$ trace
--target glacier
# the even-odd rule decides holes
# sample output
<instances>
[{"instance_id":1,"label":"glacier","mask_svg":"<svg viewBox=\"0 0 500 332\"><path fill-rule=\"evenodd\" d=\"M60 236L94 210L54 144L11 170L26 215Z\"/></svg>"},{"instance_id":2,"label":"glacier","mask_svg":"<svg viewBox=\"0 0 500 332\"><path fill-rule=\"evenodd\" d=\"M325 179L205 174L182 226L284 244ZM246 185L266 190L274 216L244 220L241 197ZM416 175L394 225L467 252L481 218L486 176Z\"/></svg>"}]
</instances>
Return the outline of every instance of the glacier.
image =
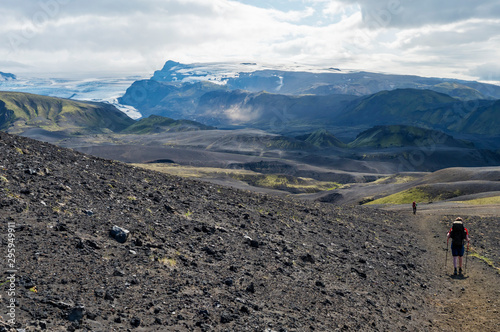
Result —
<instances>
[{"instance_id":1,"label":"glacier","mask_svg":"<svg viewBox=\"0 0 500 332\"><path fill-rule=\"evenodd\" d=\"M15 79L0 81L0 90L5 91L22 92L61 98L84 101L101 102L111 104L134 120L142 117L142 114L132 106L119 104L118 98L124 95L128 87L135 81L144 78L139 76L131 76L123 78L111 77L102 77L78 79L72 78L55 78L25 77L19 76Z\"/></svg>"}]
</instances>

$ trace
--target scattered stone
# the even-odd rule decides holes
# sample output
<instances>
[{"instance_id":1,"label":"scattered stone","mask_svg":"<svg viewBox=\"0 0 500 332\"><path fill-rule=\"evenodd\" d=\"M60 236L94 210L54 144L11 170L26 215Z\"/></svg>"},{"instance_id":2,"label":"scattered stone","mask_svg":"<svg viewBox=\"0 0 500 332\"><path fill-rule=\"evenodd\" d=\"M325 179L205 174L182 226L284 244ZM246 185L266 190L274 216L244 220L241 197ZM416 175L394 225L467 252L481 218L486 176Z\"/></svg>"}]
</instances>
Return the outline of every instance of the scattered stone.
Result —
<instances>
[{"instance_id":1,"label":"scattered stone","mask_svg":"<svg viewBox=\"0 0 500 332\"><path fill-rule=\"evenodd\" d=\"M68 315L68 320L73 322L76 321L81 321L83 318L85 313L85 309L84 306L80 305L78 305L71 310Z\"/></svg>"},{"instance_id":2,"label":"scattered stone","mask_svg":"<svg viewBox=\"0 0 500 332\"><path fill-rule=\"evenodd\" d=\"M118 269L115 269L113 273L113 276L123 277L125 274L122 270Z\"/></svg>"},{"instance_id":3,"label":"scattered stone","mask_svg":"<svg viewBox=\"0 0 500 332\"><path fill-rule=\"evenodd\" d=\"M67 225L63 223L58 223L54 228L54 230L59 231L68 231Z\"/></svg>"},{"instance_id":4,"label":"scattered stone","mask_svg":"<svg viewBox=\"0 0 500 332\"><path fill-rule=\"evenodd\" d=\"M95 296L100 298L104 298L105 294L105 293L104 289L96 289L95 291L94 289L94 294Z\"/></svg>"},{"instance_id":5,"label":"scattered stone","mask_svg":"<svg viewBox=\"0 0 500 332\"><path fill-rule=\"evenodd\" d=\"M229 323L233 321L234 319L229 313L225 312L221 315L220 322L223 324Z\"/></svg>"},{"instance_id":6,"label":"scattered stone","mask_svg":"<svg viewBox=\"0 0 500 332\"><path fill-rule=\"evenodd\" d=\"M429 325L433 300L426 295L430 289L444 289L445 294L436 293L437 300L465 288L459 282L447 293L447 280L438 288L439 277L426 275L425 263L434 264L433 253L421 251L428 242L419 241L420 233L409 233L418 221L388 211L305 202L286 197L259 195L150 172L48 145L30 155L48 159L34 162L25 155L12 154L3 146L6 133L0 132L0 175L9 181L0 180L0 220L6 235L8 223L15 223L16 264L20 274L16 276L16 309L20 326L28 331L43 331L174 330L220 331L259 330L279 331L294 330L323 331L336 329L385 331L421 328L443 328L437 320ZM478 247L493 248L479 236L498 238L496 227L485 227L489 232L472 232ZM130 230L123 246L109 235L114 223ZM51 169L50 176L47 171L38 171L37 177L24 173L26 167L38 164ZM187 212L186 201L191 211L196 211L197 221L173 211L173 206ZM494 317L498 301L493 296L485 314ZM497 225L497 218L480 218L488 226ZM480 229L478 222L470 218L471 230ZM3 274L2 288L8 291L7 275ZM496 260L498 254L484 251ZM86 303L82 309L73 302ZM14 166L19 162L25 164L21 169ZM265 219L259 219L260 211L264 211ZM429 223L432 233L438 228ZM310 215L304 215L306 206Z\"/></svg>"},{"instance_id":7,"label":"scattered stone","mask_svg":"<svg viewBox=\"0 0 500 332\"><path fill-rule=\"evenodd\" d=\"M125 243L127 240L130 232L128 230L115 225L112 228L110 231L110 236L120 243Z\"/></svg>"},{"instance_id":8,"label":"scattered stone","mask_svg":"<svg viewBox=\"0 0 500 332\"><path fill-rule=\"evenodd\" d=\"M139 318L135 317L133 317L130 322L131 325L136 328L140 326L141 322L141 320Z\"/></svg>"},{"instance_id":9,"label":"scattered stone","mask_svg":"<svg viewBox=\"0 0 500 332\"><path fill-rule=\"evenodd\" d=\"M202 248L202 251L206 252L207 254L211 256L215 256L217 254L216 251L209 247L206 247Z\"/></svg>"},{"instance_id":10,"label":"scattered stone","mask_svg":"<svg viewBox=\"0 0 500 332\"><path fill-rule=\"evenodd\" d=\"M201 229L202 232L209 234L214 234L216 230L215 227L209 227L205 225L203 225Z\"/></svg>"},{"instance_id":11,"label":"scattered stone","mask_svg":"<svg viewBox=\"0 0 500 332\"><path fill-rule=\"evenodd\" d=\"M246 292L253 293L255 293L255 287L253 282L248 286L246 288Z\"/></svg>"},{"instance_id":12,"label":"scattered stone","mask_svg":"<svg viewBox=\"0 0 500 332\"><path fill-rule=\"evenodd\" d=\"M351 272L353 272L357 273L360 277L365 279L367 278L367 274L366 273L361 271L357 269L352 267L351 270Z\"/></svg>"},{"instance_id":13,"label":"scattered stone","mask_svg":"<svg viewBox=\"0 0 500 332\"><path fill-rule=\"evenodd\" d=\"M164 206L165 210L169 213L175 213L175 211L172 207L167 204L164 204Z\"/></svg>"},{"instance_id":14,"label":"scattered stone","mask_svg":"<svg viewBox=\"0 0 500 332\"><path fill-rule=\"evenodd\" d=\"M255 240L251 240L250 242L250 246L254 248L259 248L260 244L259 242Z\"/></svg>"},{"instance_id":15,"label":"scattered stone","mask_svg":"<svg viewBox=\"0 0 500 332\"><path fill-rule=\"evenodd\" d=\"M42 330L46 330L47 328L47 322L43 320L42 320L38 322L38 325Z\"/></svg>"},{"instance_id":16,"label":"scattered stone","mask_svg":"<svg viewBox=\"0 0 500 332\"><path fill-rule=\"evenodd\" d=\"M29 168L25 170L25 173L31 175L37 175L38 173L38 171L37 170L32 168Z\"/></svg>"},{"instance_id":17,"label":"scattered stone","mask_svg":"<svg viewBox=\"0 0 500 332\"><path fill-rule=\"evenodd\" d=\"M24 188L20 190L20 193L24 195L27 195L31 194L31 190L28 188Z\"/></svg>"},{"instance_id":18,"label":"scattered stone","mask_svg":"<svg viewBox=\"0 0 500 332\"><path fill-rule=\"evenodd\" d=\"M315 285L319 287L320 287L324 288L325 286L325 284L321 281L316 281Z\"/></svg>"},{"instance_id":19,"label":"scattered stone","mask_svg":"<svg viewBox=\"0 0 500 332\"><path fill-rule=\"evenodd\" d=\"M310 254L309 253L300 257L302 261L314 264L316 261L314 257Z\"/></svg>"},{"instance_id":20,"label":"scattered stone","mask_svg":"<svg viewBox=\"0 0 500 332\"><path fill-rule=\"evenodd\" d=\"M101 249L101 247L96 241L92 240L87 240L86 239L85 244L91 248L96 249Z\"/></svg>"}]
</instances>

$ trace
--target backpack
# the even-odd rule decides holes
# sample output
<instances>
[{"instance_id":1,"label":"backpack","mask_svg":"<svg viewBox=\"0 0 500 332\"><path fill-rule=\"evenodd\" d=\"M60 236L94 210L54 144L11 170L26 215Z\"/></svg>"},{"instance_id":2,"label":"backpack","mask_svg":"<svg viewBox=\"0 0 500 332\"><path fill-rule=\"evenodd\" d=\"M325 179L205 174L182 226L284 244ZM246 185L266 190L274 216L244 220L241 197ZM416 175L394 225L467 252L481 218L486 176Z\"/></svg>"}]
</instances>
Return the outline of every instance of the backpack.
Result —
<instances>
[{"instance_id":1,"label":"backpack","mask_svg":"<svg viewBox=\"0 0 500 332\"><path fill-rule=\"evenodd\" d=\"M462 223L453 223L452 228L450 235L452 239L452 244L456 246L461 246L466 238L466 234L465 229Z\"/></svg>"}]
</instances>

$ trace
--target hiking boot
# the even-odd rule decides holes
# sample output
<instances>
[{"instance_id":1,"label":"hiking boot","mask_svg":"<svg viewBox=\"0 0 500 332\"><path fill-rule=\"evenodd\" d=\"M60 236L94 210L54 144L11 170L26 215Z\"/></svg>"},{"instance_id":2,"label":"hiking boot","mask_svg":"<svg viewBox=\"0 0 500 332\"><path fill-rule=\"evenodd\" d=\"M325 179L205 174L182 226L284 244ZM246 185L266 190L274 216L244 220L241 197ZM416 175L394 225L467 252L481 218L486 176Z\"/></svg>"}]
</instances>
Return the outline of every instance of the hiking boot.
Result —
<instances>
[{"instance_id":1,"label":"hiking boot","mask_svg":"<svg viewBox=\"0 0 500 332\"><path fill-rule=\"evenodd\" d=\"M462 268L459 268L459 274L462 275L463 273L462 272Z\"/></svg>"},{"instance_id":2,"label":"hiking boot","mask_svg":"<svg viewBox=\"0 0 500 332\"><path fill-rule=\"evenodd\" d=\"M454 268L454 275L457 275L457 268Z\"/></svg>"}]
</instances>

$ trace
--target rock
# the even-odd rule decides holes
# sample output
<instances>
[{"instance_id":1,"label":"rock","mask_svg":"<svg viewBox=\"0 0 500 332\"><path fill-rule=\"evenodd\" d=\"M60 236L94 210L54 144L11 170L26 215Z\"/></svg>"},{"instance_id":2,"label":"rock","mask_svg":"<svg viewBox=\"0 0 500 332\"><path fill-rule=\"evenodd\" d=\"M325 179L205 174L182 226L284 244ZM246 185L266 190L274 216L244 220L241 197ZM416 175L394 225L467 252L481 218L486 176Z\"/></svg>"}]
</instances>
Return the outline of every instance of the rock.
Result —
<instances>
[{"instance_id":1,"label":"rock","mask_svg":"<svg viewBox=\"0 0 500 332\"><path fill-rule=\"evenodd\" d=\"M353 272L357 273L360 277L365 279L367 278L367 274L355 268L351 268L351 272Z\"/></svg>"},{"instance_id":2,"label":"rock","mask_svg":"<svg viewBox=\"0 0 500 332\"><path fill-rule=\"evenodd\" d=\"M82 212L88 216L93 216L94 214L95 213L91 210L82 210Z\"/></svg>"},{"instance_id":3,"label":"rock","mask_svg":"<svg viewBox=\"0 0 500 332\"><path fill-rule=\"evenodd\" d=\"M95 290L94 291L94 295L99 298L104 298L104 297L106 293L104 290L105 289L97 289Z\"/></svg>"},{"instance_id":4,"label":"rock","mask_svg":"<svg viewBox=\"0 0 500 332\"><path fill-rule=\"evenodd\" d=\"M228 278L224 280L224 284L226 284L228 286L232 286L233 284L233 279L229 278Z\"/></svg>"},{"instance_id":5,"label":"rock","mask_svg":"<svg viewBox=\"0 0 500 332\"><path fill-rule=\"evenodd\" d=\"M115 269L113 273L113 276L117 276L122 277L126 274L124 272L118 269Z\"/></svg>"},{"instance_id":6,"label":"rock","mask_svg":"<svg viewBox=\"0 0 500 332\"><path fill-rule=\"evenodd\" d=\"M71 310L68 315L68 320L73 322L76 321L80 321L82 320L85 313L85 309L83 305L78 305Z\"/></svg>"},{"instance_id":7,"label":"rock","mask_svg":"<svg viewBox=\"0 0 500 332\"><path fill-rule=\"evenodd\" d=\"M110 236L120 243L125 243L127 240L130 232L127 230L118 226L114 225L110 231Z\"/></svg>"},{"instance_id":8,"label":"rock","mask_svg":"<svg viewBox=\"0 0 500 332\"><path fill-rule=\"evenodd\" d=\"M208 227L210 226L203 225L201 229L202 232L209 234L214 234L216 230L215 227Z\"/></svg>"},{"instance_id":9,"label":"rock","mask_svg":"<svg viewBox=\"0 0 500 332\"><path fill-rule=\"evenodd\" d=\"M170 206L166 204L164 204L164 206L165 210L169 213L175 213L175 210Z\"/></svg>"},{"instance_id":10,"label":"rock","mask_svg":"<svg viewBox=\"0 0 500 332\"><path fill-rule=\"evenodd\" d=\"M28 188L24 188L20 190L20 193L24 195L27 195L31 194L31 190Z\"/></svg>"},{"instance_id":11,"label":"rock","mask_svg":"<svg viewBox=\"0 0 500 332\"><path fill-rule=\"evenodd\" d=\"M302 261L314 264L316 260L315 259L312 255L308 253L309 254L304 255L300 257Z\"/></svg>"},{"instance_id":12,"label":"rock","mask_svg":"<svg viewBox=\"0 0 500 332\"><path fill-rule=\"evenodd\" d=\"M38 322L38 326L43 330L47 329L47 322L43 320Z\"/></svg>"},{"instance_id":13,"label":"rock","mask_svg":"<svg viewBox=\"0 0 500 332\"><path fill-rule=\"evenodd\" d=\"M255 240L251 240L250 242L250 246L254 248L259 248L260 244L259 242Z\"/></svg>"},{"instance_id":14,"label":"rock","mask_svg":"<svg viewBox=\"0 0 500 332\"><path fill-rule=\"evenodd\" d=\"M87 240L86 239L85 244L94 249L101 249L101 246L96 242L92 240Z\"/></svg>"},{"instance_id":15,"label":"rock","mask_svg":"<svg viewBox=\"0 0 500 332\"><path fill-rule=\"evenodd\" d=\"M32 168L29 168L25 170L25 173L31 175L37 175L38 173L38 171L37 170Z\"/></svg>"},{"instance_id":16,"label":"rock","mask_svg":"<svg viewBox=\"0 0 500 332\"><path fill-rule=\"evenodd\" d=\"M216 251L209 247L206 247L202 248L202 251L206 252L207 254L211 256L215 256L217 254Z\"/></svg>"},{"instance_id":17,"label":"rock","mask_svg":"<svg viewBox=\"0 0 500 332\"><path fill-rule=\"evenodd\" d=\"M130 323L133 327L137 327L136 328L140 326L141 322L141 320L139 318L135 317L133 317L130 322Z\"/></svg>"},{"instance_id":18,"label":"rock","mask_svg":"<svg viewBox=\"0 0 500 332\"><path fill-rule=\"evenodd\" d=\"M220 322L223 324L229 323L233 321L234 319L229 313L225 312L221 315L220 320Z\"/></svg>"},{"instance_id":19,"label":"rock","mask_svg":"<svg viewBox=\"0 0 500 332\"><path fill-rule=\"evenodd\" d=\"M59 231L68 231L67 225L63 223L58 223L54 228L54 230Z\"/></svg>"},{"instance_id":20,"label":"rock","mask_svg":"<svg viewBox=\"0 0 500 332\"><path fill-rule=\"evenodd\" d=\"M104 298L106 300L110 301L114 301L115 298L111 292L107 291L106 292Z\"/></svg>"},{"instance_id":21,"label":"rock","mask_svg":"<svg viewBox=\"0 0 500 332\"><path fill-rule=\"evenodd\" d=\"M248 286L246 288L246 292L253 293L255 293L255 287L253 282Z\"/></svg>"}]
</instances>

